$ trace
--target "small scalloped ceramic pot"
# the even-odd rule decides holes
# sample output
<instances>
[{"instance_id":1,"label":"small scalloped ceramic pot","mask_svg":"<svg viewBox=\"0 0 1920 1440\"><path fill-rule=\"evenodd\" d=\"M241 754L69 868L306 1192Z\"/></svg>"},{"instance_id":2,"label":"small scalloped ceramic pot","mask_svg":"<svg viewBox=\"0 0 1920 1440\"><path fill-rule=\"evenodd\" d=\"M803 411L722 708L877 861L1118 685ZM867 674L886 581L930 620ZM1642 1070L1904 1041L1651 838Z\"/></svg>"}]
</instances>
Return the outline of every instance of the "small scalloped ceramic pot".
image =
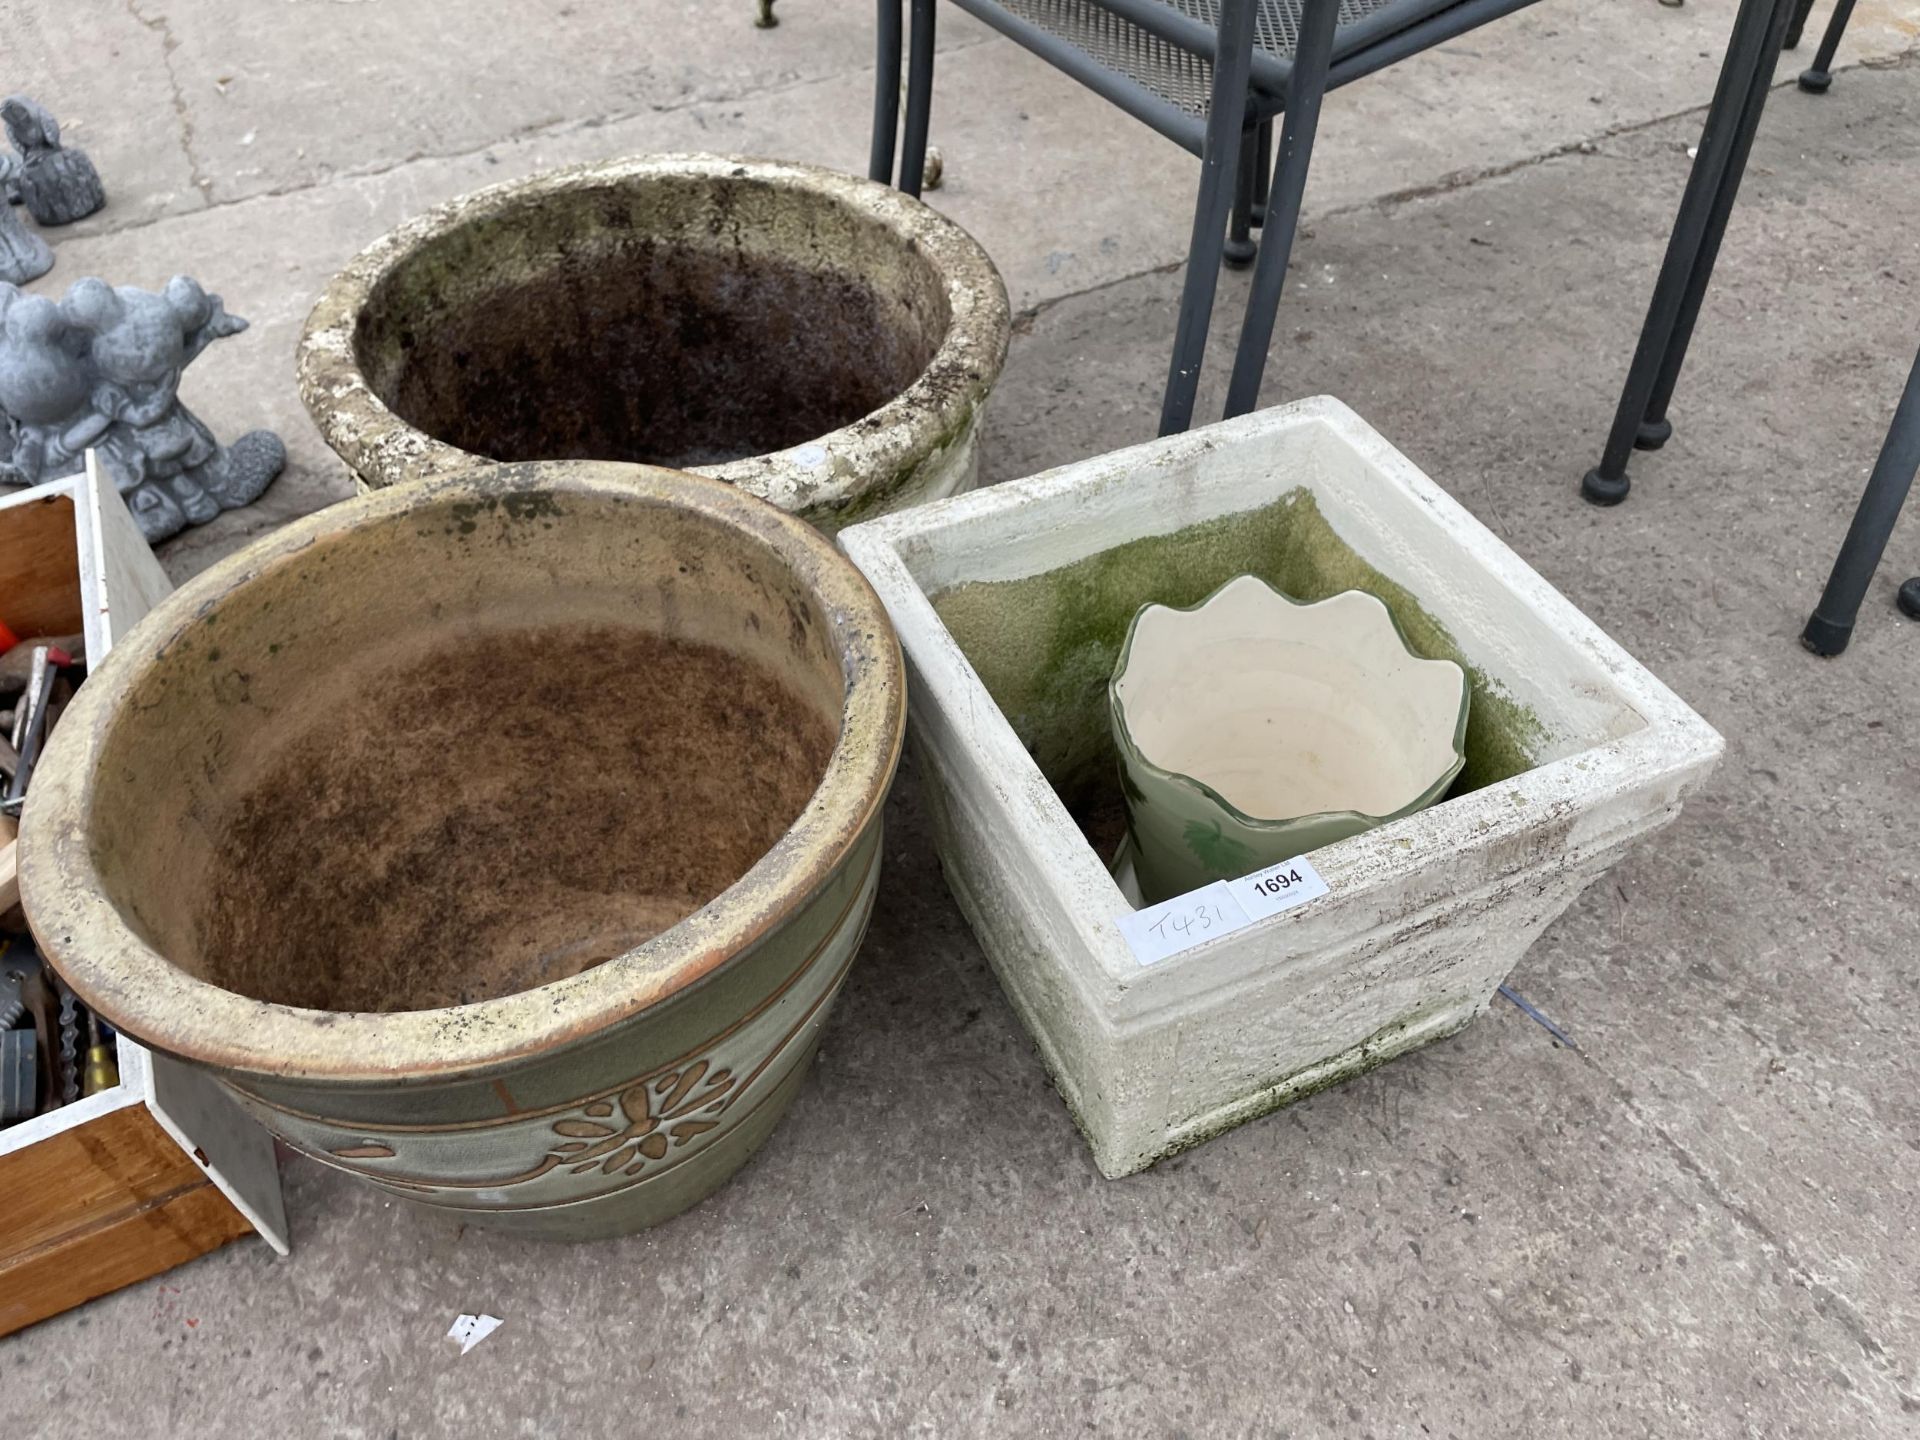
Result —
<instances>
[{"instance_id":1,"label":"small scalloped ceramic pot","mask_svg":"<svg viewBox=\"0 0 1920 1440\"><path fill-rule=\"evenodd\" d=\"M1237 577L1189 610L1148 603L1134 616L1109 685L1110 710L1133 837L1133 861L1144 898L1150 904L1218 880L1236 878L1412 813L1438 800L1462 770L1470 694L1465 672L1455 662L1412 655L1383 601L1357 589L1309 605L1293 601L1253 575Z\"/></svg>"}]
</instances>

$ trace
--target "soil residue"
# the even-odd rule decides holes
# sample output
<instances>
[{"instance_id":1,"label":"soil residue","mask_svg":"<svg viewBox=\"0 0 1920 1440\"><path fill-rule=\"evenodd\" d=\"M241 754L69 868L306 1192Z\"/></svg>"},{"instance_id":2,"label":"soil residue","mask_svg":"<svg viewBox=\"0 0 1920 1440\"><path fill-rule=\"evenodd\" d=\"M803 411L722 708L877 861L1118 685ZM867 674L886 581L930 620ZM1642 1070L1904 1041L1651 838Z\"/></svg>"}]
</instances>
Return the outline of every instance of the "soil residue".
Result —
<instances>
[{"instance_id":1,"label":"soil residue","mask_svg":"<svg viewBox=\"0 0 1920 1440\"><path fill-rule=\"evenodd\" d=\"M484 632L368 671L234 803L222 827L214 873L224 877L197 924L205 979L253 998L326 1010L367 1012L433 1008L510 994L577 973L627 950L688 915L742 876L788 829L821 782L836 736L819 714L765 669L713 647L664 639L642 630L570 628Z\"/></svg>"},{"instance_id":2,"label":"soil residue","mask_svg":"<svg viewBox=\"0 0 1920 1440\"><path fill-rule=\"evenodd\" d=\"M376 296L355 339L360 361L385 404L408 423L450 446L500 460L595 459L688 468L778 451L841 429L891 401L916 380L937 350L945 317L918 314L854 275L741 252L710 251L637 237L582 245L456 304L426 301L416 278L401 273Z\"/></svg>"}]
</instances>

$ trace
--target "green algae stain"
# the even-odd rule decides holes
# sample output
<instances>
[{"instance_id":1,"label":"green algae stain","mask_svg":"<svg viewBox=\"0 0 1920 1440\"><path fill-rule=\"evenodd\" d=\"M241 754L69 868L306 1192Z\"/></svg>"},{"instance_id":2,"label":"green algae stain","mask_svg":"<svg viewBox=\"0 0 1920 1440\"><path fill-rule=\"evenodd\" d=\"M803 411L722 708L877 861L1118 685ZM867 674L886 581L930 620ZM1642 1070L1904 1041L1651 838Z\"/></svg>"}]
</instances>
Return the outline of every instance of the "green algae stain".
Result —
<instances>
[{"instance_id":1,"label":"green algae stain","mask_svg":"<svg viewBox=\"0 0 1920 1440\"><path fill-rule=\"evenodd\" d=\"M1221 517L1166 535L1137 540L1051 571L1014 581L963 583L932 598L935 609L1063 802L1076 811L1098 809L1115 787L1116 758L1109 728L1106 687L1128 626L1140 606L1153 601L1177 607L1193 606L1238 574L1255 574L1295 599L1310 603L1353 588L1372 593L1387 605L1412 651L1425 657L1453 659L1467 671L1472 691L1464 770L1450 793L1463 794L1531 769L1546 734L1537 716L1466 659L1451 634L1403 587L1385 577L1343 542L1302 487L1257 510Z\"/></svg>"}]
</instances>

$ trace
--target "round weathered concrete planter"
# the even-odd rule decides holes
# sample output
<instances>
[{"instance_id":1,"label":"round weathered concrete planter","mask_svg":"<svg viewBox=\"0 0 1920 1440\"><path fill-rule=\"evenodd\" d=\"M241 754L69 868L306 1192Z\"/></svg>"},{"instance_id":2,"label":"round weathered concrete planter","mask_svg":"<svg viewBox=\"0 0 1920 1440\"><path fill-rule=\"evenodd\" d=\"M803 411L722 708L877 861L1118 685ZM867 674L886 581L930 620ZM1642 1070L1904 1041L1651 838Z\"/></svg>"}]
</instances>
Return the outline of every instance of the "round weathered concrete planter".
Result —
<instances>
[{"instance_id":1,"label":"round weathered concrete planter","mask_svg":"<svg viewBox=\"0 0 1920 1440\"><path fill-rule=\"evenodd\" d=\"M643 467L574 462L485 468L354 499L292 524L213 568L157 607L76 695L36 776L19 839L24 903L42 947L85 1000L142 1043L214 1072L244 1107L296 1148L405 1197L534 1235L577 1239L629 1231L673 1215L719 1186L766 1136L795 1092L871 909L881 847L881 808L903 742L903 666L889 621L862 577L807 525L721 483Z\"/></svg>"},{"instance_id":2,"label":"round weathered concrete planter","mask_svg":"<svg viewBox=\"0 0 1920 1440\"><path fill-rule=\"evenodd\" d=\"M1004 362L1010 327L1005 290L992 262L965 231L892 188L811 167L728 157L671 154L565 169L485 189L415 219L367 249L337 277L311 314L299 351L299 389L322 434L368 489L449 471L480 457L501 460L591 458L668 465L721 478L826 528L973 487L977 420Z\"/></svg>"}]
</instances>

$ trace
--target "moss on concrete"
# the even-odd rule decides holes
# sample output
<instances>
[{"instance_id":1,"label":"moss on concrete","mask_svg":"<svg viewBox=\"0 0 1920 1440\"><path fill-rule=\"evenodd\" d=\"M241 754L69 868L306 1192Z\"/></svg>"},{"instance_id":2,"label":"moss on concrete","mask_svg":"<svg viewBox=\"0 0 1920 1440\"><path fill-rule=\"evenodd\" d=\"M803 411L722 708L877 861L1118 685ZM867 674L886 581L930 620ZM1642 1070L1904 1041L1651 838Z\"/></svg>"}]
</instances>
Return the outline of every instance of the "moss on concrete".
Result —
<instances>
[{"instance_id":1,"label":"moss on concrete","mask_svg":"<svg viewBox=\"0 0 1920 1440\"><path fill-rule=\"evenodd\" d=\"M1075 813L1097 812L1114 798L1116 767L1105 689L1128 625L1140 606L1150 601L1190 607L1236 575L1253 573L1295 598L1309 603L1353 588L1367 591L1385 602L1412 650L1425 657L1453 659L1467 670L1473 692L1464 769L1451 794L1462 794L1530 769L1545 732L1536 715L1465 658L1453 637L1409 592L1367 563L1333 531L1308 490L1300 487L1263 508L1216 519L1167 535L1139 539L1051 571L1013 581L966 583L933 597L934 606L1051 784Z\"/></svg>"}]
</instances>

